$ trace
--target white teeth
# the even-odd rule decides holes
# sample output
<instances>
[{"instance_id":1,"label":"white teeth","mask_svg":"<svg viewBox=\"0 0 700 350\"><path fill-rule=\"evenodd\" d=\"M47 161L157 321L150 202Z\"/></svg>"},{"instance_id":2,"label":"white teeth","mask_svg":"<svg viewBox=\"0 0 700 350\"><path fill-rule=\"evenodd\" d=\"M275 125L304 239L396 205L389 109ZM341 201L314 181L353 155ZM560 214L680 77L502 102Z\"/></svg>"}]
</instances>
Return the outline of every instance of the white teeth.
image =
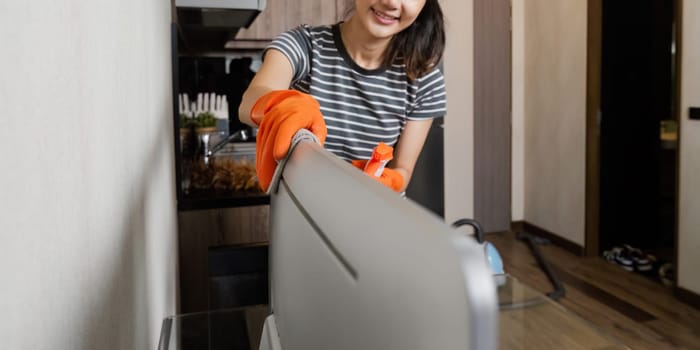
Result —
<instances>
[{"instance_id":1,"label":"white teeth","mask_svg":"<svg viewBox=\"0 0 700 350\"><path fill-rule=\"evenodd\" d=\"M391 16L390 16L378 11L374 10L374 13L378 15L380 17L387 19L394 20L399 18Z\"/></svg>"}]
</instances>

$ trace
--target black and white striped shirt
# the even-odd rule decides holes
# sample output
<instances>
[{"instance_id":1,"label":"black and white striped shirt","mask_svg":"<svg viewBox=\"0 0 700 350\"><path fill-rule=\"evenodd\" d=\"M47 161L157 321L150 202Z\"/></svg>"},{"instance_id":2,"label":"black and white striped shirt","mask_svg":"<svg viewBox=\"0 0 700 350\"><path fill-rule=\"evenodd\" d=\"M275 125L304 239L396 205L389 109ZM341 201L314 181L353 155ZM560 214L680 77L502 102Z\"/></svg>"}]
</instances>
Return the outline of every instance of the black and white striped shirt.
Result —
<instances>
[{"instance_id":1,"label":"black and white striped shirt","mask_svg":"<svg viewBox=\"0 0 700 350\"><path fill-rule=\"evenodd\" d=\"M291 62L294 72L291 88L310 94L319 102L328 130L325 148L345 160L370 159L373 148L381 141L394 146L408 120L421 120L443 116L445 112L445 88L442 74L437 68L409 83L403 62L397 62L390 67L368 70L359 66L351 59L342 42L338 24L313 27L304 25L288 31L277 37L265 50L273 48L283 53Z\"/></svg>"}]
</instances>

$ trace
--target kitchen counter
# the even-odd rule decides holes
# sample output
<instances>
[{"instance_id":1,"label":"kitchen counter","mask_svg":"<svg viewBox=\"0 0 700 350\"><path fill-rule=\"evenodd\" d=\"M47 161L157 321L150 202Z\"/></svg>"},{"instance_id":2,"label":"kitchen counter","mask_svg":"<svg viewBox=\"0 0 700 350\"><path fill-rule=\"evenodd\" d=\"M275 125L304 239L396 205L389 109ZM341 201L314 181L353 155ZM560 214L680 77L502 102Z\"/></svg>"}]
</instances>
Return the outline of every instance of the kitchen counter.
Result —
<instances>
[{"instance_id":1,"label":"kitchen counter","mask_svg":"<svg viewBox=\"0 0 700 350\"><path fill-rule=\"evenodd\" d=\"M208 209L227 208L244 207L251 206L268 205L270 201L269 196L264 194L244 194L237 195L212 195L192 196L178 200L178 211L187 211Z\"/></svg>"},{"instance_id":2,"label":"kitchen counter","mask_svg":"<svg viewBox=\"0 0 700 350\"><path fill-rule=\"evenodd\" d=\"M269 204L269 196L260 190L255 172L255 142L238 142L230 141L231 137L222 139L223 135L219 132L203 133L207 138L207 146L196 131L189 131L181 135L181 151L178 155L178 185L177 194L179 211L221 208L229 208L262 205Z\"/></svg>"}]
</instances>

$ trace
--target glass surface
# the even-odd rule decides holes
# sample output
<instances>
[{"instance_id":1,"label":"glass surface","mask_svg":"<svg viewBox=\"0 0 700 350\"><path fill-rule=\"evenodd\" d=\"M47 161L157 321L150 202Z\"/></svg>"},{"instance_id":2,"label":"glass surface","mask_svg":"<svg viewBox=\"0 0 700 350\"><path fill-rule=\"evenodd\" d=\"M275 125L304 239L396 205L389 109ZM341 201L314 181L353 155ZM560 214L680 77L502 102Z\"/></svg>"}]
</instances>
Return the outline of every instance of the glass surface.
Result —
<instances>
[{"instance_id":1,"label":"glass surface","mask_svg":"<svg viewBox=\"0 0 700 350\"><path fill-rule=\"evenodd\" d=\"M499 349L587 349L591 350L616 349L630 349L619 342L589 322L568 311L564 307L507 274L498 288L499 310Z\"/></svg>"},{"instance_id":2,"label":"glass surface","mask_svg":"<svg viewBox=\"0 0 700 350\"><path fill-rule=\"evenodd\" d=\"M237 350L258 350L264 321L270 311L267 305L252 306L178 315L165 318L162 325L158 350L220 349Z\"/></svg>"},{"instance_id":3,"label":"glass surface","mask_svg":"<svg viewBox=\"0 0 700 350\"><path fill-rule=\"evenodd\" d=\"M541 293L521 283L516 279L507 275L502 275L498 277L499 321L499 349L571 349L608 350L628 348L591 324L570 312ZM163 322L159 350L215 349L246 350L258 350L264 319L270 312L267 304L248 307L179 315L166 318Z\"/></svg>"}]
</instances>

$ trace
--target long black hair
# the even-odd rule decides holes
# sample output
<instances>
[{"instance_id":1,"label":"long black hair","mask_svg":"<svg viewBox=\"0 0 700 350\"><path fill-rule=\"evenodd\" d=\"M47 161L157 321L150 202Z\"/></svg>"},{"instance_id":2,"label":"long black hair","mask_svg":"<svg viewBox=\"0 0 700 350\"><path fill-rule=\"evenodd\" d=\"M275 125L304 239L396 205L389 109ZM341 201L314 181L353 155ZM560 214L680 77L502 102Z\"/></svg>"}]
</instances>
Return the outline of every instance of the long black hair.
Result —
<instances>
[{"instance_id":1,"label":"long black hair","mask_svg":"<svg viewBox=\"0 0 700 350\"><path fill-rule=\"evenodd\" d=\"M444 19L441 8L437 0L426 0L424 7L414 23L394 36L390 42L384 57L384 65L389 66L402 58L406 68L406 74L410 80L414 80L419 77L430 71L438 64L442 57L445 45Z\"/></svg>"}]
</instances>

